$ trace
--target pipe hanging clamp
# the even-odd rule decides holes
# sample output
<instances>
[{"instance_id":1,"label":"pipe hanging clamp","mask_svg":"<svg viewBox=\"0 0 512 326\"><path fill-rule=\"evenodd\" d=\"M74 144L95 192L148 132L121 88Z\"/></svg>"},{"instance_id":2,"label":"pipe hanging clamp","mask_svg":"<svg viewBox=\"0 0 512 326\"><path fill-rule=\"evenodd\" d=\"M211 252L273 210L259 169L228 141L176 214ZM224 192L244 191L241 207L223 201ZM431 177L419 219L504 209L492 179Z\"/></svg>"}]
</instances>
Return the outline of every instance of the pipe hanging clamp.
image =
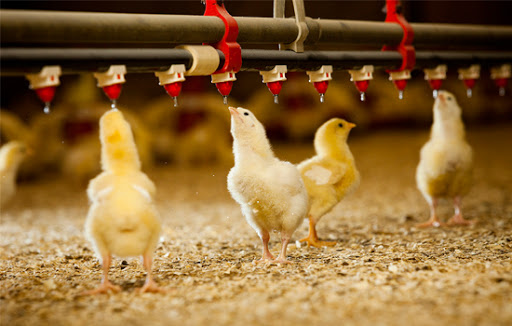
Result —
<instances>
[{"instance_id":1,"label":"pipe hanging clamp","mask_svg":"<svg viewBox=\"0 0 512 326\"><path fill-rule=\"evenodd\" d=\"M298 32L297 37L293 43L287 44L280 44L279 47L280 50L292 50L295 52L304 52L304 42L309 34L309 30L306 22L305 9L303 0L292 0L294 10L295 18L296 23L298 28ZM274 0L274 18L285 18L285 6L286 0Z\"/></svg>"},{"instance_id":2,"label":"pipe hanging clamp","mask_svg":"<svg viewBox=\"0 0 512 326\"><path fill-rule=\"evenodd\" d=\"M224 104L227 104L227 98L232 89L233 81L236 80L235 74L241 69L242 64L241 51L241 47L236 41L238 36L239 30L237 22L227 11L223 3L219 5L216 0L205 0L205 9L204 16L213 16L218 17L223 21L225 28L224 34L221 40L214 44L202 44L205 45L210 45L223 52L225 59L224 66L212 74L212 83L215 83L218 90L223 97Z\"/></svg>"}]
</instances>

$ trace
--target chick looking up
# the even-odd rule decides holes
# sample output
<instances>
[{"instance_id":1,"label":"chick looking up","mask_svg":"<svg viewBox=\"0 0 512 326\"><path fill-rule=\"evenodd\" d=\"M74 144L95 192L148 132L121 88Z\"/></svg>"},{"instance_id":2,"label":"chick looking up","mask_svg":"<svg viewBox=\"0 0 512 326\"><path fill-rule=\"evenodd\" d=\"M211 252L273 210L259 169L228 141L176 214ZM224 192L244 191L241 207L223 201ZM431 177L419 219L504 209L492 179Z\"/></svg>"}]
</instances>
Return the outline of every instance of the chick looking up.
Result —
<instances>
[{"instance_id":1,"label":"chick looking up","mask_svg":"<svg viewBox=\"0 0 512 326\"><path fill-rule=\"evenodd\" d=\"M260 237L263 245L261 262L269 261L279 263L287 263L286 256L287 246L293 233L304 219L308 208L308 196L302 180L296 167L292 163L281 161L275 157L268 140L263 126L251 112L243 108L229 107L231 115L231 132L234 139L233 144L233 149L235 164L228 174L228 189L232 196L241 206L242 212L247 221ZM281 253L277 259L269 252L268 245L271 231L277 231L281 233Z\"/></svg>"},{"instance_id":2,"label":"chick looking up","mask_svg":"<svg viewBox=\"0 0 512 326\"><path fill-rule=\"evenodd\" d=\"M154 184L141 170L141 166L130 125L126 121L120 111L114 109L105 113L100 120L101 162L103 172L90 181L87 191L91 204L85 225L86 233L103 265L103 279L101 285L96 289L85 293L88 294L106 293L110 290L115 292L120 291L119 287L112 284L108 279L108 273L112 254L122 257L142 255L143 259L143 265L147 272L146 281L140 292L159 292L163 290L156 285L151 274L152 258L153 252L158 242L161 229L158 213L152 201L156 191Z\"/></svg>"},{"instance_id":3,"label":"chick looking up","mask_svg":"<svg viewBox=\"0 0 512 326\"><path fill-rule=\"evenodd\" d=\"M453 225L469 225L475 222L463 219L460 207L462 197L468 193L472 180L472 149L465 139L464 125L461 119L461 110L454 95L445 91L440 91L434 103L433 112L433 123L429 140L422 148L420 154L420 161L416 173L417 186L430 206L431 215L429 221L418 225L420 227L438 227L442 225L436 213L438 198L452 198L454 202L455 214L447 223Z\"/></svg>"},{"instance_id":4,"label":"chick looking up","mask_svg":"<svg viewBox=\"0 0 512 326\"><path fill-rule=\"evenodd\" d=\"M1 179L0 186L0 207L3 208L16 193L16 179L18 168L25 157L27 152L27 147L23 142L17 141L11 141L0 148L0 175Z\"/></svg>"},{"instance_id":5,"label":"chick looking up","mask_svg":"<svg viewBox=\"0 0 512 326\"><path fill-rule=\"evenodd\" d=\"M316 155L300 163L298 167L309 195L311 207L308 213L309 223L309 236L299 241L306 241L309 246L319 247L324 246L333 246L335 242L320 241L317 236L316 225L321 218L326 214L346 196L353 192L358 186L360 182L360 176L355 164L354 158L347 144L347 139L350 131L356 125L339 118L333 118L323 124L317 131L315 135L314 144Z\"/></svg>"}]
</instances>

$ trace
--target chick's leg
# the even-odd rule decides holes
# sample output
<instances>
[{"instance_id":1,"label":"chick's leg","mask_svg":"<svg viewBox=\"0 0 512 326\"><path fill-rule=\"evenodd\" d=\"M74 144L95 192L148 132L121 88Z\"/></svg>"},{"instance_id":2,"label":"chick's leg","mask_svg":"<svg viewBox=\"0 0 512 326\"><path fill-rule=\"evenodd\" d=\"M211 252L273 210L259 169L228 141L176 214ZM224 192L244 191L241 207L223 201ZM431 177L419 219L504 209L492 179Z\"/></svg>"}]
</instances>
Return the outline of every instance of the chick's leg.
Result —
<instances>
[{"instance_id":1,"label":"chick's leg","mask_svg":"<svg viewBox=\"0 0 512 326\"><path fill-rule=\"evenodd\" d=\"M298 241L303 242L307 242L308 247L310 246L317 247L321 247L326 246L331 247L333 246L337 243L333 241L322 241L318 238L316 230L316 222L314 218L310 215L309 216L309 233L307 237L300 240Z\"/></svg>"},{"instance_id":2,"label":"chick's leg","mask_svg":"<svg viewBox=\"0 0 512 326\"><path fill-rule=\"evenodd\" d=\"M94 295L102 293L106 293L109 291L115 292L119 292L121 289L120 287L113 284L108 280L108 272L110 267L111 261L111 257L110 253L109 253L102 256L102 261L103 277L101 285L97 288L96 289L84 292L82 295Z\"/></svg>"},{"instance_id":3,"label":"chick's leg","mask_svg":"<svg viewBox=\"0 0 512 326\"><path fill-rule=\"evenodd\" d=\"M431 217L430 218L427 222L423 223L417 225L417 227L423 228L430 227L439 227L444 225L445 224L441 222L437 216L436 212L437 204L437 198L433 198L429 200L428 200L430 208L431 213Z\"/></svg>"},{"instance_id":4,"label":"chick's leg","mask_svg":"<svg viewBox=\"0 0 512 326\"><path fill-rule=\"evenodd\" d=\"M286 259L286 253L288 244L290 240L290 235L289 235L284 232L283 231L281 235L282 245L280 254L277 259L273 260L274 263L292 263Z\"/></svg>"},{"instance_id":5,"label":"chick's leg","mask_svg":"<svg viewBox=\"0 0 512 326\"><path fill-rule=\"evenodd\" d=\"M262 241L263 246L262 251L262 258L258 261L261 262L265 262L270 260L274 260L275 258L270 252L268 246L268 245L270 238L269 232L265 230L261 230L260 232L260 236Z\"/></svg>"},{"instance_id":6,"label":"chick's leg","mask_svg":"<svg viewBox=\"0 0 512 326\"><path fill-rule=\"evenodd\" d=\"M147 273L145 284L139 289L139 292L143 293L147 292L158 293L162 293L167 292L166 290L158 286L152 277L152 254L146 252L143 256L143 264L145 269Z\"/></svg>"},{"instance_id":7,"label":"chick's leg","mask_svg":"<svg viewBox=\"0 0 512 326\"><path fill-rule=\"evenodd\" d=\"M463 218L462 214L460 209L461 201L460 197L455 197L454 200L455 213L454 215L448 222L449 225L472 225L476 223L476 221L467 220Z\"/></svg>"}]
</instances>

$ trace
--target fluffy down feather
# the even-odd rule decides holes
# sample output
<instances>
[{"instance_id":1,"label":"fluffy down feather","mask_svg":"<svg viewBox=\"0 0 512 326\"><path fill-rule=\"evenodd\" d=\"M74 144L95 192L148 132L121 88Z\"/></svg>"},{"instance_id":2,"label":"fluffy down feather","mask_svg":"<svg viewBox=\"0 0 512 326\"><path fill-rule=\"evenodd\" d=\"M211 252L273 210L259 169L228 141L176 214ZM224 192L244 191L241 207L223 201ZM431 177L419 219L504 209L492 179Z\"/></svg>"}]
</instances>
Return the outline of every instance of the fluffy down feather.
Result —
<instances>
[{"instance_id":1,"label":"fluffy down feather","mask_svg":"<svg viewBox=\"0 0 512 326\"><path fill-rule=\"evenodd\" d=\"M350 194L358 187L360 180L360 176L355 164L354 158L346 142L350 131L355 125L342 119L337 118L333 118L323 124L316 132L314 142L316 154L315 156L300 163L298 167L309 195L311 206L308 215L310 224L309 235L300 241L306 241L309 245L318 247L334 245L334 242L319 241L316 231L316 223L345 197Z\"/></svg>"},{"instance_id":2,"label":"fluffy down feather","mask_svg":"<svg viewBox=\"0 0 512 326\"><path fill-rule=\"evenodd\" d=\"M440 91L433 108L434 120L429 141L421 148L420 159L416 175L417 186L431 207L431 217L429 221L419 225L420 227L437 226L443 225L436 214L437 202L439 198L450 198L454 199L455 214L448 223L465 225L474 223L463 219L460 209L461 198L469 192L472 179L472 149L466 141L464 127L461 117L461 110L453 94L445 91Z\"/></svg>"},{"instance_id":3,"label":"fluffy down feather","mask_svg":"<svg viewBox=\"0 0 512 326\"><path fill-rule=\"evenodd\" d=\"M304 218L308 208L308 198L306 190L296 167L288 162L281 161L275 157L265 133L264 127L250 111L243 108L236 108L230 107L231 116L231 132L234 138L233 149L235 165L228 174L228 189L234 199L240 204L243 214L248 222L259 235L263 242L262 261L269 260L281 263L286 261L286 248L293 233L301 223ZM276 261L267 248L271 231L277 231L281 233L282 246L280 255Z\"/></svg>"},{"instance_id":4,"label":"fluffy down feather","mask_svg":"<svg viewBox=\"0 0 512 326\"><path fill-rule=\"evenodd\" d=\"M87 191L91 204L85 226L87 236L93 244L98 255L102 259L104 275L103 282L99 288L87 294L101 293L110 290L118 291L120 289L108 282L108 268L110 264L111 254L122 257L143 255L144 265L147 271L147 280L141 291L160 291L152 279L151 274L151 264L153 252L158 242L161 229L158 213L152 202L156 189L152 182L140 169L140 163L130 126L125 120L121 112L117 110L110 110L104 114L100 120L100 138L102 146L101 159L103 172L90 182Z\"/></svg>"}]
</instances>

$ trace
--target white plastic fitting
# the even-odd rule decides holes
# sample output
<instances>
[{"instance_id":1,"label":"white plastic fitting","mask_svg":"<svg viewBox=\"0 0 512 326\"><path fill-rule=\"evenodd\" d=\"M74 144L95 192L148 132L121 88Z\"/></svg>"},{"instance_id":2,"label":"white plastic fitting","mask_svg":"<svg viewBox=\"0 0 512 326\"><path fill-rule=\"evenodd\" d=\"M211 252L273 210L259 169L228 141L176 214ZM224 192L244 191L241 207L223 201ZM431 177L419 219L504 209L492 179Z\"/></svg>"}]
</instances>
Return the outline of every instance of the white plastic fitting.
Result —
<instances>
[{"instance_id":1,"label":"white plastic fitting","mask_svg":"<svg viewBox=\"0 0 512 326\"><path fill-rule=\"evenodd\" d=\"M97 72L92 75L98 80L97 86L100 87L111 86L109 85L124 83L126 81L124 76L127 70L125 65L111 65L107 71L102 73Z\"/></svg>"},{"instance_id":2,"label":"white plastic fitting","mask_svg":"<svg viewBox=\"0 0 512 326\"><path fill-rule=\"evenodd\" d=\"M467 68L459 68L458 70L459 76L457 77L461 80L468 79L476 79L480 78L480 72L481 66L477 64L474 64Z\"/></svg>"},{"instance_id":3,"label":"white plastic fitting","mask_svg":"<svg viewBox=\"0 0 512 326\"><path fill-rule=\"evenodd\" d=\"M396 71L388 73L390 74L389 80L393 81L394 80L399 80L410 79L411 77L410 70L404 70L400 71Z\"/></svg>"},{"instance_id":4,"label":"white plastic fitting","mask_svg":"<svg viewBox=\"0 0 512 326\"><path fill-rule=\"evenodd\" d=\"M442 79L442 80L446 79L447 66L443 64L444 65L439 65L435 68L431 69L424 69L424 71L425 77L424 75L425 80L438 80Z\"/></svg>"},{"instance_id":5,"label":"white plastic fitting","mask_svg":"<svg viewBox=\"0 0 512 326\"><path fill-rule=\"evenodd\" d=\"M509 64L504 64L498 67L492 67L491 70L491 79L507 78L511 78L512 72L512 66Z\"/></svg>"},{"instance_id":6,"label":"white plastic fitting","mask_svg":"<svg viewBox=\"0 0 512 326\"><path fill-rule=\"evenodd\" d=\"M161 86L177 82L181 82L185 81L185 75L186 69L185 65L181 64L177 64L179 65L171 65L171 66L167 71L163 71L155 72L155 76L159 78L159 85L162 85Z\"/></svg>"},{"instance_id":7,"label":"white plastic fitting","mask_svg":"<svg viewBox=\"0 0 512 326\"><path fill-rule=\"evenodd\" d=\"M319 70L313 71L308 71L306 72L309 77L309 82L311 83L316 82L327 81L332 80L332 76L333 68L331 65L323 65Z\"/></svg>"},{"instance_id":8,"label":"white plastic fitting","mask_svg":"<svg viewBox=\"0 0 512 326\"><path fill-rule=\"evenodd\" d=\"M193 60L190 69L185 72L185 76L204 76L211 75L219 69L220 60L219 55L216 49L211 46L205 45L196 46L192 45L184 45L178 47L186 50L192 54Z\"/></svg>"},{"instance_id":9,"label":"white plastic fitting","mask_svg":"<svg viewBox=\"0 0 512 326\"><path fill-rule=\"evenodd\" d=\"M356 70L348 70L348 71L351 76L350 82L351 81L357 81L372 80L373 78L374 66L372 65L366 65L361 68L362 69Z\"/></svg>"},{"instance_id":10,"label":"white plastic fitting","mask_svg":"<svg viewBox=\"0 0 512 326\"><path fill-rule=\"evenodd\" d=\"M268 71L260 71L260 75L261 75L263 80L261 81L264 83L280 81L286 81L287 66L285 65L276 65L272 70Z\"/></svg>"},{"instance_id":11,"label":"white plastic fitting","mask_svg":"<svg viewBox=\"0 0 512 326\"><path fill-rule=\"evenodd\" d=\"M44 66L40 72L36 74L27 74L26 77L29 80L31 89L37 89L52 86L56 86L60 85L60 81L59 76L62 74L60 66Z\"/></svg>"},{"instance_id":12,"label":"white plastic fitting","mask_svg":"<svg viewBox=\"0 0 512 326\"><path fill-rule=\"evenodd\" d=\"M216 74L212 74L211 77L211 82L216 84L217 83L221 82L234 81L236 80L236 77L234 71L229 71L231 72L227 72Z\"/></svg>"}]
</instances>

